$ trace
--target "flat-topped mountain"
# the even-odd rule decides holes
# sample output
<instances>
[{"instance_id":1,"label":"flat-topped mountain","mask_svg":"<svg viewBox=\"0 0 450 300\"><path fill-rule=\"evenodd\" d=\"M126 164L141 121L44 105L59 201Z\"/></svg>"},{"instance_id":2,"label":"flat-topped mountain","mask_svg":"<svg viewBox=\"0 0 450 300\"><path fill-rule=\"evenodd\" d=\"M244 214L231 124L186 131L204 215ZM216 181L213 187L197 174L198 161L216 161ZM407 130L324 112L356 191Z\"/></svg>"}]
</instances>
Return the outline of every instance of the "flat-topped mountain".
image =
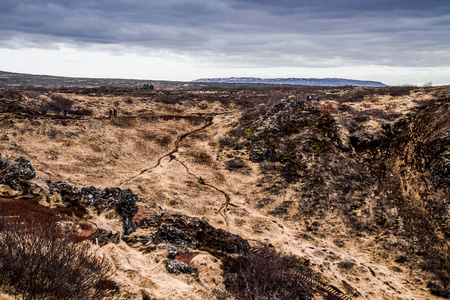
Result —
<instances>
[{"instance_id":1,"label":"flat-topped mountain","mask_svg":"<svg viewBox=\"0 0 450 300\"><path fill-rule=\"evenodd\" d=\"M296 85L319 86L354 86L377 87L385 87L388 86L380 82L374 81L368 81L348 79L336 78L325 78L321 79L317 78L278 78L266 79L251 77L231 77L229 78L205 78L194 80L194 82L204 82L227 83L247 83L278 84Z\"/></svg>"}]
</instances>

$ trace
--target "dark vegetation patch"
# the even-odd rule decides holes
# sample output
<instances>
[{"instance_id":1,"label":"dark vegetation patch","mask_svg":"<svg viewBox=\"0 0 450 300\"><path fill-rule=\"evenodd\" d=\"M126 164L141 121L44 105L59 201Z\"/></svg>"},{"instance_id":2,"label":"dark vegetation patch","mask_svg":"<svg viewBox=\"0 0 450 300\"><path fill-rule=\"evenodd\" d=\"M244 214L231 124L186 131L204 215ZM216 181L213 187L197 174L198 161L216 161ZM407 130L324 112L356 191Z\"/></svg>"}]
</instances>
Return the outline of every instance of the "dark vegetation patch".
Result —
<instances>
[{"instance_id":1,"label":"dark vegetation patch","mask_svg":"<svg viewBox=\"0 0 450 300\"><path fill-rule=\"evenodd\" d=\"M213 159L211 155L207 152L203 150L198 150L200 151L194 151L186 153L193 158L195 163L201 164L204 165L210 165L213 161Z\"/></svg>"},{"instance_id":2,"label":"dark vegetation patch","mask_svg":"<svg viewBox=\"0 0 450 300\"><path fill-rule=\"evenodd\" d=\"M235 150L239 150L243 148L243 144L242 143L238 141L238 139L228 136L226 136L220 139L219 140L219 146L222 148L231 148Z\"/></svg>"},{"instance_id":3,"label":"dark vegetation patch","mask_svg":"<svg viewBox=\"0 0 450 300\"><path fill-rule=\"evenodd\" d=\"M258 208L262 208L274 202L275 200L268 197L264 197L266 198L263 198L259 200L257 205L255 206Z\"/></svg>"},{"instance_id":4,"label":"dark vegetation patch","mask_svg":"<svg viewBox=\"0 0 450 300\"><path fill-rule=\"evenodd\" d=\"M282 203L273 210L269 212L270 215L279 216L285 216L289 215L291 209L293 205L293 201L283 201Z\"/></svg>"},{"instance_id":5,"label":"dark vegetation patch","mask_svg":"<svg viewBox=\"0 0 450 300\"><path fill-rule=\"evenodd\" d=\"M247 167L247 165L244 160L243 160L240 158L232 158L234 159L227 160L225 163L226 169L230 171L241 170Z\"/></svg>"},{"instance_id":6,"label":"dark vegetation patch","mask_svg":"<svg viewBox=\"0 0 450 300\"><path fill-rule=\"evenodd\" d=\"M0 217L0 285L7 293L27 299L100 299L111 296L119 289L110 278L113 273L113 266L109 260L93 251L90 245L85 243L76 244L70 241L75 230L69 227L63 228L57 226L53 223L47 223L43 221L35 221L29 222L19 218L13 218L3 214Z\"/></svg>"},{"instance_id":7,"label":"dark vegetation patch","mask_svg":"<svg viewBox=\"0 0 450 300\"><path fill-rule=\"evenodd\" d=\"M313 298L311 289L304 283L296 272L300 272L303 274L308 274L307 261L302 261L297 258L282 256L277 253L266 246L262 246L255 252L251 251L241 254L237 257L228 256L223 263L223 274L227 291L229 295L238 299L309 299Z\"/></svg>"},{"instance_id":8,"label":"dark vegetation patch","mask_svg":"<svg viewBox=\"0 0 450 300\"><path fill-rule=\"evenodd\" d=\"M415 115L411 116L410 121L404 120L393 125L389 132L389 139L385 140L380 146L381 153L375 149L369 149L373 159L370 160L373 173L380 180L380 188L386 196L381 197L375 208L378 226L383 226L395 232L397 227L396 220L400 219L402 223L402 229L407 240L407 247L402 248L403 253L401 261L431 273L435 277L429 286L430 291L436 295L448 295L450 288L450 276L448 272L450 268L450 250L448 244L450 233L448 204L450 203L448 190L449 176L445 169L447 164L447 146L449 140L447 136L450 129L450 118L447 101L440 100L420 109ZM396 218L389 217L385 212L394 208L398 214ZM411 202L411 194L417 195Z\"/></svg>"},{"instance_id":9,"label":"dark vegetation patch","mask_svg":"<svg viewBox=\"0 0 450 300\"><path fill-rule=\"evenodd\" d=\"M73 108L74 101L62 95L56 94L51 94L50 97L51 101L42 104L38 107L33 108L36 110L45 111L51 111L55 113L59 113L64 112L67 114L83 116L91 116L93 112L89 109L85 108Z\"/></svg>"}]
</instances>

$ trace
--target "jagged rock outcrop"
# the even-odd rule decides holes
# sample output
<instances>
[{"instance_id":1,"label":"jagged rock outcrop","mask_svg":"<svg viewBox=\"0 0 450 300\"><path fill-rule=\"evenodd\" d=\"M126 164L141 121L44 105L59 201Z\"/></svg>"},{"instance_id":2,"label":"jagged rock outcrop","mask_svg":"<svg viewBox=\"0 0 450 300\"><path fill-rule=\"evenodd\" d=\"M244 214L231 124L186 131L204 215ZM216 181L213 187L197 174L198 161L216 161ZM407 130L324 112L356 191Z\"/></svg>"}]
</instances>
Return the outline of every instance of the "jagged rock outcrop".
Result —
<instances>
[{"instance_id":1,"label":"jagged rock outcrop","mask_svg":"<svg viewBox=\"0 0 450 300\"><path fill-rule=\"evenodd\" d=\"M174 227L170 226L169 227L166 223L162 223L158 229L156 233L151 236L150 239L154 244L167 243L173 244L179 246L196 248L196 243L192 241L186 233Z\"/></svg>"},{"instance_id":2,"label":"jagged rock outcrop","mask_svg":"<svg viewBox=\"0 0 450 300\"><path fill-rule=\"evenodd\" d=\"M280 159L283 155L280 151L279 145L281 140L286 137L299 132L303 128L309 127L318 121L318 111L314 102L294 97L288 97L275 104L268 108L262 118L257 121L253 126L254 132L251 137L250 158L253 161L258 162L266 160L275 161ZM311 133L316 133L312 131Z\"/></svg>"},{"instance_id":3,"label":"jagged rock outcrop","mask_svg":"<svg viewBox=\"0 0 450 300\"><path fill-rule=\"evenodd\" d=\"M190 274L192 271L191 267L188 265L180 261L171 259L172 260L168 260L165 265L168 272L174 274L178 275L179 274Z\"/></svg>"},{"instance_id":4,"label":"jagged rock outcrop","mask_svg":"<svg viewBox=\"0 0 450 300\"><path fill-rule=\"evenodd\" d=\"M388 209L395 209L398 213L396 219L401 220L403 234L408 240L409 245L408 254L415 259L419 257L427 262L422 264L422 269L433 273L443 286L442 291L448 295L450 291L450 275L448 271L450 267L450 178L448 170L450 166L449 159L450 135L450 102L447 98L439 101L435 101L414 114L409 122L395 124L389 137L380 148L371 151L372 157L371 163L373 172L379 179L386 195L374 209L381 217ZM396 224L391 222L387 219L379 218L391 227Z\"/></svg>"},{"instance_id":5,"label":"jagged rock outcrop","mask_svg":"<svg viewBox=\"0 0 450 300\"><path fill-rule=\"evenodd\" d=\"M29 160L22 156L18 157L10 164L0 155L0 184L4 184L10 187L15 190L21 191L21 190L25 192L28 189L29 185L26 181L35 178L36 174L35 170L32 166Z\"/></svg>"},{"instance_id":6,"label":"jagged rock outcrop","mask_svg":"<svg viewBox=\"0 0 450 300\"><path fill-rule=\"evenodd\" d=\"M88 199L90 205L94 206L97 211L107 211L113 208L121 215L124 229L124 234L128 234L136 230L137 226L133 220L134 215L136 214L139 208L138 203L137 205L138 197L129 189L123 190L119 188L106 188L102 190L97 189L93 186L81 189L82 198Z\"/></svg>"},{"instance_id":7,"label":"jagged rock outcrop","mask_svg":"<svg viewBox=\"0 0 450 300\"><path fill-rule=\"evenodd\" d=\"M190 247L206 251L212 254L229 253L240 253L248 251L251 248L246 240L239 236L222 229L215 228L203 220L180 215L163 215L158 218L159 227L156 233L150 236L148 239L154 243L169 243L177 246Z\"/></svg>"},{"instance_id":8,"label":"jagged rock outcrop","mask_svg":"<svg viewBox=\"0 0 450 300\"><path fill-rule=\"evenodd\" d=\"M92 186L80 188L61 181L57 182L47 181L50 194L59 194L62 201L71 205L82 207L93 206L98 213L104 211L114 209L121 215L125 236L136 230L137 226L133 220L134 215L137 213L139 207L137 203L138 197L129 189L123 190L119 188L107 188L103 190L98 189ZM17 195L17 193L12 193L7 187L17 191L21 191L22 194L27 192L30 187L30 183L28 181L35 178L36 172L29 160L22 156L18 157L10 164L0 154L0 183L4 188L1 189L8 192L6 196Z\"/></svg>"},{"instance_id":9,"label":"jagged rock outcrop","mask_svg":"<svg viewBox=\"0 0 450 300\"><path fill-rule=\"evenodd\" d=\"M80 188L63 182L48 183L52 193L60 193L63 202L68 202L74 205L93 206L97 213L104 212L114 209L118 212L122 219L124 234L127 235L135 231L137 227L133 219L139 208L138 203L137 205L138 197L129 189L123 190L119 188L105 188L103 191L92 186Z\"/></svg>"}]
</instances>

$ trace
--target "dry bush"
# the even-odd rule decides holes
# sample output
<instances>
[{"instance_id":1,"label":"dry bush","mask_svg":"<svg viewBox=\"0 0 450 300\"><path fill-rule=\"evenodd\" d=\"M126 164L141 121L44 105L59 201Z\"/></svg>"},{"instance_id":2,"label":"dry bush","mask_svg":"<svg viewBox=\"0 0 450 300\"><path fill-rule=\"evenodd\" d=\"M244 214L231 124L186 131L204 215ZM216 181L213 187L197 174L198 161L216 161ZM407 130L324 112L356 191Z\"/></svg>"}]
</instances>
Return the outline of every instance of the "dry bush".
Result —
<instances>
[{"instance_id":1,"label":"dry bush","mask_svg":"<svg viewBox=\"0 0 450 300\"><path fill-rule=\"evenodd\" d=\"M113 267L108 259L95 253L89 244L85 243L75 244L71 242L70 237L74 230L69 227L64 229L50 223L26 223L19 219L2 215L0 219L0 286L8 293L16 296L20 295L25 299L100 299L110 295L118 287L109 279L113 272Z\"/></svg>"},{"instance_id":2,"label":"dry bush","mask_svg":"<svg viewBox=\"0 0 450 300\"><path fill-rule=\"evenodd\" d=\"M205 165L209 165L212 163L213 159L210 154L203 150L198 150L200 151L194 151L187 153L188 155L193 157L195 163Z\"/></svg>"},{"instance_id":3,"label":"dry bush","mask_svg":"<svg viewBox=\"0 0 450 300\"><path fill-rule=\"evenodd\" d=\"M230 171L241 170L247 168L247 165L245 161L240 158L234 158L225 162L226 168L226 169Z\"/></svg>"},{"instance_id":4,"label":"dry bush","mask_svg":"<svg viewBox=\"0 0 450 300\"><path fill-rule=\"evenodd\" d=\"M60 95L52 95L50 96L51 100L46 106L44 109L45 109L57 112L64 111L69 111L74 103L74 101L64 97Z\"/></svg>"},{"instance_id":5,"label":"dry bush","mask_svg":"<svg viewBox=\"0 0 450 300\"><path fill-rule=\"evenodd\" d=\"M409 95L412 90L416 89L416 87L412 86L391 86L393 87L389 87L388 90L389 95L394 96L400 96Z\"/></svg>"},{"instance_id":6,"label":"dry bush","mask_svg":"<svg viewBox=\"0 0 450 300\"><path fill-rule=\"evenodd\" d=\"M387 109L388 110L378 109L368 109L361 112L363 113L370 116L391 121L401 116L400 114L392 112L391 110Z\"/></svg>"},{"instance_id":7,"label":"dry bush","mask_svg":"<svg viewBox=\"0 0 450 300\"><path fill-rule=\"evenodd\" d=\"M219 139L219 144L221 148L226 148L226 147L238 150L242 149L244 145L238 141L237 140L236 138L232 138L228 136L224 137Z\"/></svg>"},{"instance_id":8,"label":"dry bush","mask_svg":"<svg viewBox=\"0 0 450 300\"><path fill-rule=\"evenodd\" d=\"M203 117L192 117L187 119L190 125L197 126L198 126L204 123L205 121Z\"/></svg>"},{"instance_id":9,"label":"dry bush","mask_svg":"<svg viewBox=\"0 0 450 300\"><path fill-rule=\"evenodd\" d=\"M156 101L157 102L165 104L169 104L172 105L177 104L184 99L180 97L174 97L170 95L166 95L166 97L157 98Z\"/></svg>"},{"instance_id":10,"label":"dry bush","mask_svg":"<svg viewBox=\"0 0 450 300\"><path fill-rule=\"evenodd\" d=\"M157 134L151 131L143 130L139 132L139 137L146 141L152 141L156 139L157 139Z\"/></svg>"},{"instance_id":11,"label":"dry bush","mask_svg":"<svg viewBox=\"0 0 450 300\"><path fill-rule=\"evenodd\" d=\"M5 99L17 99L22 100L23 98L22 94L19 92L15 90L7 89L3 89L1 90L0 91L0 98Z\"/></svg>"},{"instance_id":12,"label":"dry bush","mask_svg":"<svg viewBox=\"0 0 450 300\"><path fill-rule=\"evenodd\" d=\"M71 113L70 114L82 116L92 116L93 112L91 109L83 108L76 108L78 109L73 109L67 112Z\"/></svg>"},{"instance_id":13,"label":"dry bush","mask_svg":"<svg viewBox=\"0 0 450 300\"><path fill-rule=\"evenodd\" d=\"M172 142L172 138L169 136L166 136L162 137L158 137L156 141L160 146L164 148L164 147L168 147Z\"/></svg>"},{"instance_id":14,"label":"dry bush","mask_svg":"<svg viewBox=\"0 0 450 300\"><path fill-rule=\"evenodd\" d=\"M50 139L55 139L59 136L62 135L62 132L59 130L53 127L51 127L46 133Z\"/></svg>"},{"instance_id":15,"label":"dry bush","mask_svg":"<svg viewBox=\"0 0 450 300\"><path fill-rule=\"evenodd\" d=\"M223 274L227 291L231 296L237 299L311 299L312 295L307 285L302 282L297 274L290 267L296 264L286 258L281 257L274 251L265 246L258 249L258 253L250 252L241 255L236 258L229 257L224 261Z\"/></svg>"}]
</instances>

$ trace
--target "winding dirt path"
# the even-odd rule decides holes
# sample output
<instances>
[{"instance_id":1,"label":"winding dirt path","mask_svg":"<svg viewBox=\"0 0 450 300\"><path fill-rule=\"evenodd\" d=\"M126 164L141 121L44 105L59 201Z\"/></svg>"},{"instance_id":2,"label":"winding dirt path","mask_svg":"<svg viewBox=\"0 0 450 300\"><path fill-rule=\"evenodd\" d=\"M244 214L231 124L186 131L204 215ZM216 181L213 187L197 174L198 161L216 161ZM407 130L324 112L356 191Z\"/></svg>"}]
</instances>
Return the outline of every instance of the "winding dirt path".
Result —
<instances>
[{"instance_id":1,"label":"winding dirt path","mask_svg":"<svg viewBox=\"0 0 450 300\"><path fill-rule=\"evenodd\" d=\"M208 183L201 177L191 172L187 165L183 162L175 158L176 161L183 165L186 170L187 173L192 176L195 177L200 184L207 186L215 190L224 195L226 201L222 203L218 210L218 212L223 218L226 224L227 231L229 228L229 222L228 217L226 214L227 209L230 204L231 200L231 198L229 194L215 186Z\"/></svg>"},{"instance_id":2,"label":"winding dirt path","mask_svg":"<svg viewBox=\"0 0 450 300\"><path fill-rule=\"evenodd\" d=\"M212 117L204 117L205 121L205 125L192 131L179 135L176 140L174 144L174 148L169 152L159 157L155 165L147 168L142 169L139 173L119 183L118 187L122 187L124 184L128 183L133 180L145 173L149 172L154 169L160 166L161 162L163 158L168 157L172 158L174 153L178 152L180 143L184 139L188 136L203 130L212 125L214 116L210 116Z\"/></svg>"},{"instance_id":3,"label":"winding dirt path","mask_svg":"<svg viewBox=\"0 0 450 300\"><path fill-rule=\"evenodd\" d=\"M150 172L154 169L161 165L162 159L168 157L172 160L175 160L183 166L188 174L196 178L199 183L207 186L215 190L220 193L224 196L225 200L219 207L218 212L223 218L226 224L227 229L229 229L229 222L228 217L226 213L227 209L231 202L231 196L227 193L219 188L213 185L208 183L201 177L191 172L187 165L182 161L175 157L174 154L178 152L181 143L184 139L190 135L194 134L205 129L213 124L214 117L221 114L226 114L224 113L217 113L213 114L204 115L184 116L162 116L162 118L176 118L180 119L189 118L201 118L205 120L205 124L201 127L183 134L179 135L174 143L174 148L169 152L161 156L157 159L156 164L150 167L142 169L135 175L129 178L124 180L119 183L118 187L121 187L125 184L130 182L142 175Z\"/></svg>"}]
</instances>

